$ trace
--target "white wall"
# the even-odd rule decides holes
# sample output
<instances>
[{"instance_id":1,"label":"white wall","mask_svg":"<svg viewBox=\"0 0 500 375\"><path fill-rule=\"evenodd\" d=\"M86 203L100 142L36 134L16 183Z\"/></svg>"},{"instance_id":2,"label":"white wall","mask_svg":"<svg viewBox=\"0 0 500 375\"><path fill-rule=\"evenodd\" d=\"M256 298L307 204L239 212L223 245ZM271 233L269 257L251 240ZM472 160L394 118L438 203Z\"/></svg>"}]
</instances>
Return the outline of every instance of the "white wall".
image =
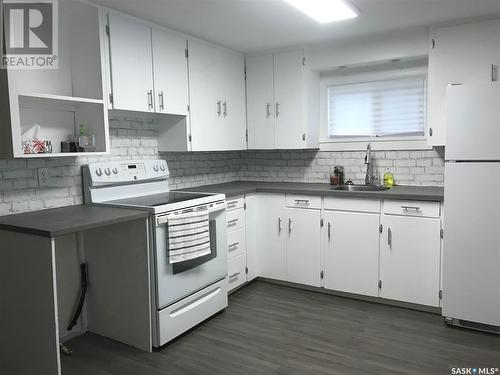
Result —
<instances>
[{"instance_id":1,"label":"white wall","mask_svg":"<svg viewBox=\"0 0 500 375\"><path fill-rule=\"evenodd\" d=\"M429 48L429 31L427 27L415 29L379 34L371 36L340 41L326 42L310 45L307 48L310 66L317 71L327 71L332 70L340 66L359 66L389 61L393 59L403 59L421 57L427 56Z\"/></svg>"}]
</instances>

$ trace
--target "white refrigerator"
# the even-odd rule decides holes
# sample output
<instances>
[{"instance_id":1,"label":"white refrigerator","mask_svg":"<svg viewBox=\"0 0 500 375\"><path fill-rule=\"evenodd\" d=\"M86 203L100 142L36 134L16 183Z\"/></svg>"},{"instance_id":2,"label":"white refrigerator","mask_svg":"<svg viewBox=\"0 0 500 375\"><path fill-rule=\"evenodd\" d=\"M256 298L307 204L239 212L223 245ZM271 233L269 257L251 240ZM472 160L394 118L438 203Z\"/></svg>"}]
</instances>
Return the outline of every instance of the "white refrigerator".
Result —
<instances>
[{"instance_id":1,"label":"white refrigerator","mask_svg":"<svg viewBox=\"0 0 500 375\"><path fill-rule=\"evenodd\" d=\"M471 85L457 85L448 87L447 106L447 128L445 156L444 224L443 283L443 314L447 323L472 328L500 333L500 85L496 83Z\"/></svg>"}]
</instances>

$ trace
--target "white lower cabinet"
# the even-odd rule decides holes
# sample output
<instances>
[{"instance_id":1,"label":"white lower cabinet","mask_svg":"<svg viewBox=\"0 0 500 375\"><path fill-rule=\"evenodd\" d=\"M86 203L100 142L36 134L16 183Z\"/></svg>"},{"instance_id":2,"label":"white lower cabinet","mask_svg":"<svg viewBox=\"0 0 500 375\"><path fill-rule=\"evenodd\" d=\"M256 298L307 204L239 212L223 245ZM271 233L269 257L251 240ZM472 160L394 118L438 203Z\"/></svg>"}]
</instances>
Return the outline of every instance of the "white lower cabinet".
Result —
<instances>
[{"instance_id":1,"label":"white lower cabinet","mask_svg":"<svg viewBox=\"0 0 500 375\"><path fill-rule=\"evenodd\" d=\"M281 194L257 194L257 221L256 225L257 241L256 239L259 276L272 279L281 280L287 280L286 248L287 230L285 227L286 213L286 206L285 195Z\"/></svg>"},{"instance_id":2,"label":"white lower cabinet","mask_svg":"<svg viewBox=\"0 0 500 375\"><path fill-rule=\"evenodd\" d=\"M245 283L254 279L257 275L256 239L255 222L256 203L255 195L249 195L232 198L227 200L227 211L226 215L227 229L227 242L228 276L228 293Z\"/></svg>"},{"instance_id":3,"label":"white lower cabinet","mask_svg":"<svg viewBox=\"0 0 500 375\"><path fill-rule=\"evenodd\" d=\"M287 208L287 237L286 250L287 272L287 281L300 284L319 287L321 285L320 236L320 225L321 211L317 209L293 208Z\"/></svg>"},{"instance_id":4,"label":"white lower cabinet","mask_svg":"<svg viewBox=\"0 0 500 375\"><path fill-rule=\"evenodd\" d=\"M378 297L379 238L379 229L380 213L375 213L340 211L329 211L325 210L323 214L322 243L322 251L324 278L323 285L326 289L362 295Z\"/></svg>"},{"instance_id":5,"label":"white lower cabinet","mask_svg":"<svg viewBox=\"0 0 500 375\"><path fill-rule=\"evenodd\" d=\"M405 203L400 205L409 207L404 215L398 215L386 214L382 215L383 232L380 238L380 297L423 305L438 307L440 303L440 264L441 240L440 236L441 222L440 217L423 217L421 209L417 210L419 203L414 201L411 206ZM439 203L434 204L439 208Z\"/></svg>"},{"instance_id":6,"label":"white lower cabinet","mask_svg":"<svg viewBox=\"0 0 500 375\"><path fill-rule=\"evenodd\" d=\"M233 290L244 283L260 277L327 289L357 295L382 298L435 307L440 307L441 243L441 204L437 202L427 202L326 197L284 194L259 193L228 200L228 262L229 290Z\"/></svg>"}]
</instances>

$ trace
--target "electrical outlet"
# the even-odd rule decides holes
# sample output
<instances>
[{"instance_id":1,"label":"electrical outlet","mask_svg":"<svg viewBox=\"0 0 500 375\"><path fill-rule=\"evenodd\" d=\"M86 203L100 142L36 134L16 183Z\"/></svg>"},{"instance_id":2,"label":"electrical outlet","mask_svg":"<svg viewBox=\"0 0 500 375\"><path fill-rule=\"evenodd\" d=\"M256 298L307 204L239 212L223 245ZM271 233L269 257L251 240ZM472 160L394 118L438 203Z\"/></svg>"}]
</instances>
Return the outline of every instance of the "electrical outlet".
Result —
<instances>
[{"instance_id":1,"label":"electrical outlet","mask_svg":"<svg viewBox=\"0 0 500 375\"><path fill-rule=\"evenodd\" d=\"M37 173L38 171L38 181L39 187L45 187L49 185L49 175L48 168L38 168Z\"/></svg>"}]
</instances>

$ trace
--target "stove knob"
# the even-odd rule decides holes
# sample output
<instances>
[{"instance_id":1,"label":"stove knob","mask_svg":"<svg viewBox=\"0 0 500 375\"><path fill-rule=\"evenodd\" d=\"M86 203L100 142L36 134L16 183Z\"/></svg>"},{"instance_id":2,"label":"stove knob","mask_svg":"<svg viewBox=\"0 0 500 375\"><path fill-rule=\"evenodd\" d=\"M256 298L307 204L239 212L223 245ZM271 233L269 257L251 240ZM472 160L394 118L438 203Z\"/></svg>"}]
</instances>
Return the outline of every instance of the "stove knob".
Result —
<instances>
[{"instance_id":1,"label":"stove knob","mask_svg":"<svg viewBox=\"0 0 500 375\"><path fill-rule=\"evenodd\" d=\"M108 176L112 175L111 174L111 170L108 168L105 169L105 174Z\"/></svg>"},{"instance_id":2,"label":"stove knob","mask_svg":"<svg viewBox=\"0 0 500 375\"><path fill-rule=\"evenodd\" d=\"M118 174L118 169L116 168L114 168L113 171L114 174Z\"/></svg>"},{"instance_id":3,"label":"stove knob","mask_svg":"<svg viewBox=\"0 0 500 375\"><path fill-rule=\"evenodd\" d=\"M97 176L102 176L103 173L101 168L97 168L95 172Z\"/></svg>"},{"instance_id":4,"label":"stove knob","mask_svg":"<svg viewBox=\"0 0 500 375\"><path fill-rule=\"evenodd\" d=\"M158 173L159 169L158 165L154 165L153 168L156 173L157 171Z\"/></svg>"},{"instance_id":5,"label":"stove knob","mask_svg":"<svg viewBox=\"0 0 500 375\"><path fill-rule=\"evenodd\" d=\"M161 165L160 166L161 171L165 171L165 165L163 164Z\"/></svg>"}]
</instances>

